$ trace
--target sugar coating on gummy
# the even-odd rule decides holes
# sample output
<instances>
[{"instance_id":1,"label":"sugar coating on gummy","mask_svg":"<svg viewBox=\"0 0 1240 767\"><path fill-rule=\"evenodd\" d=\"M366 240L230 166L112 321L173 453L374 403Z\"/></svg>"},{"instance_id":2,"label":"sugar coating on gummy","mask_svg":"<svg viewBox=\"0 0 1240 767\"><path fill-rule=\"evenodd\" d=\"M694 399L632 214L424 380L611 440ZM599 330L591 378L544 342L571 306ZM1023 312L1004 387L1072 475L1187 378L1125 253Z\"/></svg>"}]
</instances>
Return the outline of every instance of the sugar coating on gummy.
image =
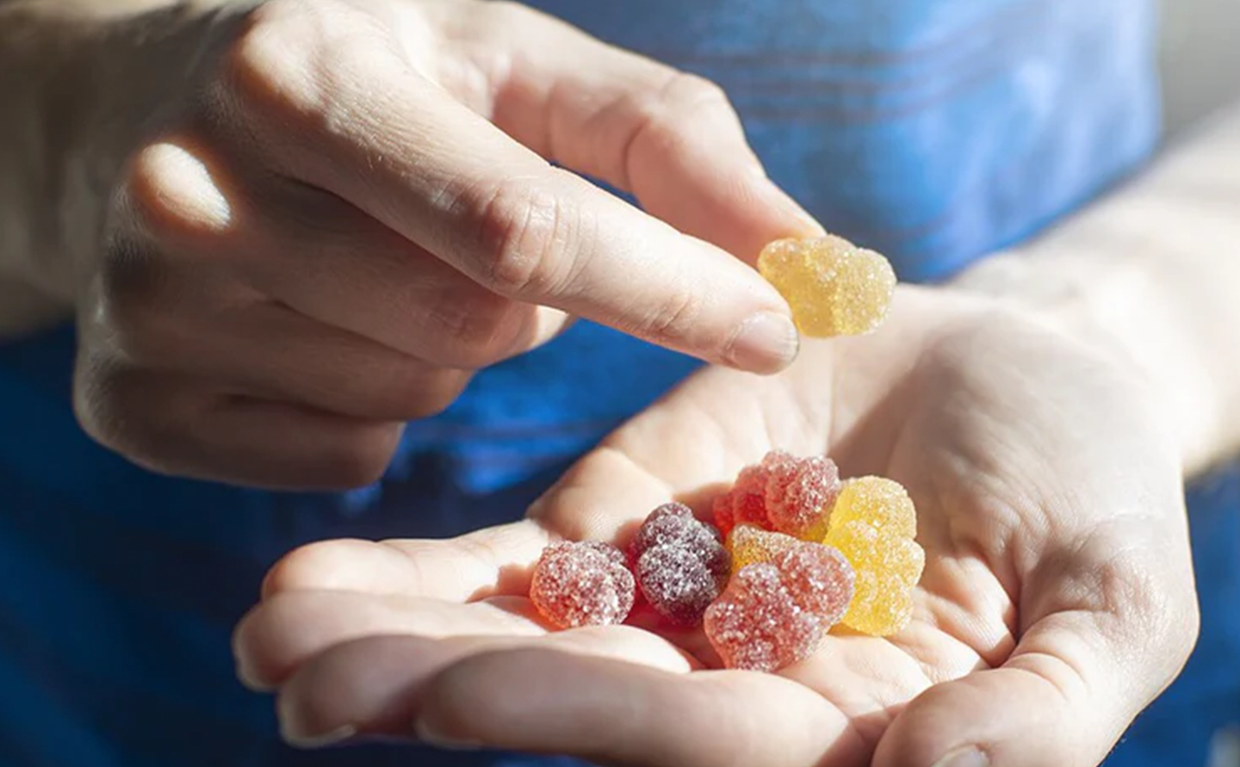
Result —
<instances>
[{"instance_id":1,"label":"sugar coating on gummy","mask_svg":"<svg viewBox=\"0 0 1240 767\"><path fill-rule=\"evenodd\" d=\"M740 471L732 488L716 499L713 508L714 523L723 535L727 536L735 526L745 524L771 530L772 525L766 509L767 486L770 473L796 460L791 454L781 451L769 451L760 463L747 466Z\"/></svg>"},{"instance_id":2,"label":"sugar coating on gummy","mask_svg":"<svg viewBox=\"0 0 1240 767\"><path fill-rule=\"evenodd\" d=\"M715 529L696 519L688 507L678 503L670 503L659 507L649 515L634 538L629 552L634 561L637 581L643 595L655 610L673 622L683 625L697 625L709 604L717 598L727 582L731 569L730 557Z\"/></svg>"},{"instance_id":3,"label":"sugar coating on gummy","mask_svg":"<svg viewBox=\"0 0 1240 767\"><path fill-rule=\"evenodd\" d=\"M887 636L901 631L911 621L913 606L913 591L924 569L925 551L915 542L916 518L914 505L902 487L893 481L875 477L867 477L849 481L841 492L831 516L829 530L823 542L838 549L846 556L856 572L855 593L842 622L857 631L878 636Z\"/></svg>"},{"instance_id":4,"label":"sugar coating on gummy","mask_svg":"<svg viewBox=\"0 0 1240 767\"><path fill-rule=\"evenodd\" d=\"M785 580L785 585L794 596L802 609L820 614L826 618L829 626L839 622L853 596L855 576L853 567L843 553L833 547L797 539L790 536L744 525L734 529L728 539L727 544L736 571L753 564L774 564Z\"/></svg>"},{"instance_id":5,"label":"sugar coating on gummy","mask_svg":"<svg viewBox=\"0 0 1240 767\"><path fill-rule=\"evenodd\" d=\"M733 570L737 571L748 565L762 563L772 563L785 553L804 542L790 536L746 524L735 527L728 536L726 546L731 555Z\"/></svg>"},{"instance_id":6,"label":"sugar coating on gummy","mask_svg":"<svg viewBox=\"0 0 1240 767\"><path fill-rule=\"evenodd\" d=\"M834 547L800 541L796 546L789 548L774 563L782 578L785 587L802 610L819 615L828 628L839 622L846 612L854 595L855 571L844 554Z\"/></svg>"},{"instance_id":7,"label":"sugar coating on gummy","mask_svg":"<svg viewBox=\"0 0 1240 767\"><path fill-rule=\"evenodd\" d=\"M841 237L829 236L811 239L785 239L770 243L759 256L758 267L761 275L777 289L789 304L795 321L802 333L812 337L830 337L844 335L862 335L876 330L886 318L897 280L890 263L877 252L859 248Z\"/></svg>"},{"instance_id":8,"label":"sugar coating on gummy","mask_svg":"<svg viewBox=\"0 0 1240 767\"><path fill-rule=\"evenodd\" d=\"M789 458L772 464L768 469L764 496L766 513L774 530L809 540L821 541L828 528L828 520L841 487L838 468L831 459L821 456L803 458Z\"/></svg>"},{"instance_id":9,"label":"sugar coating on gummy","mask_svg":"<svg viewBox=\"0 0 1240 767\"><path fill-rule=\"evenodd\" d=\"M853 521L834 529L828 537L832 545L838 547L853 565L856 572L855 593L841 622L854 630L876 636L888 636L899 632L911 621L913 608L913 591L924 566L924 550L911 539L899 536L881 536L873 527Z\"/></svg>"},{"instance_id":10,"label":"sugar coating on gummy","mask_svg":"<svg viewBox=\"0 0 1240 767\"><path fill-rule=\"evenodd\" d=\"M887 533L911 538L916 536L916 514L915 507L906 490L898 482L880 477L862 477L847 481L840 490L831 513L830 527L852 521L862 521Z\"/></svg>"},{"instance_id":11,"label":"sugar coating on gummy","mask_svg":"<svg viewBox=\"0 0 1240 767\"><path fill-rule=\"evenodd\" d=\"M785 584L777 567L769 562L745 566L735 574L721 597L707 608L703 619L706 635L727 668L772 672L806 659L812 655L820 644L828 626L823 617L801 609Z\"/></svg>"},{"instance_id":12,"label":"sugar coating on gummy","mask_svg":"<svg viewBox=\"0 0 1240 767\"><path fill-rule=\"evenodd\" d=\"M650 513L636 533L630 546L630 555L635 561L648 549L658 545L673 544L688 547L704 557L711 557L721 548L722 538L719 531L697 519L689 507L681 503L671 502L660 506Z\"/></svg>"},{"instance_id":13,"label":"sugar coating on gummy","mask_svg":"<svg viewBox=\"0 0 1240 767\"><path fill-rule=\"evenodd\" d=\"M699 624L706 609L719 595L727 580L726 574L721 578L687 548L669 545L651 547L637 560L636 575L642 594L654 609L669 620L679 625L692 626Z\"/></svg>"},{"instance_id":14,"label":"sugar coating on gummy","mask_svg":"<svg viewBox=\"0 0 1240 767\"><path fill-rule=\"evenodd\" d=\"M557 542L545 548L533 571L530 589L530 598L542 616L559 628L573 628L585 626L619 624L627 618L635 602L635 579L627 566L625 554L617 547L601 542Z\"/></svg>"}]
</instances>

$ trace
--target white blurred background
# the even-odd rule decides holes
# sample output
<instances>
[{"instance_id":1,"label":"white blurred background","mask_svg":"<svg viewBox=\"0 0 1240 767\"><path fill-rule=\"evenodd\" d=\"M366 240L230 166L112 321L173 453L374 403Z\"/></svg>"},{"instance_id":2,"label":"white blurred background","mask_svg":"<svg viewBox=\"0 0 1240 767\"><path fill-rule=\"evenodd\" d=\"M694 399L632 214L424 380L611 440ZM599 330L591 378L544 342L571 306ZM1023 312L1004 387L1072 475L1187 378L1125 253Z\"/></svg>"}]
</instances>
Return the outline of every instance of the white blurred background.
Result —
<instances>
[{"instance_id":1,"label":"white blurred background","mask_svg":"<svg viewBox=\"0 0 1240 767\"><path fill-rule=\"evenodd\" d=\"M1174 133L1223 105L1240 99L1240 0L1162 0L1163 12L1164 81L1169 131Z\"/></svg>"}]
</instances>

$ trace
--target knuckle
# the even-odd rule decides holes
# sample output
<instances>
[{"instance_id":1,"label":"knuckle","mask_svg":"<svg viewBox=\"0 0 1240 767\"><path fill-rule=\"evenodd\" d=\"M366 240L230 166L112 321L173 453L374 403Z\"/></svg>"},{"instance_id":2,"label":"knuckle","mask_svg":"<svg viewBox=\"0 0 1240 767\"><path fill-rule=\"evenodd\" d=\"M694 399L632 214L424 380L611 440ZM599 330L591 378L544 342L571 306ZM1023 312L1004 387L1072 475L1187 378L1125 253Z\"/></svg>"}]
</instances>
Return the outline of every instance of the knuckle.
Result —
<instances>
[{"instance_id":1,"label":"knuckle","mask_svg":"<svg viewBox=\"0 0 1240 767\"><path fill-rule=\"evenodd\" d=\"M505 22L520 22L539 17L538 13L528 6L514 0L498 0L488 4L488 8L493 17Z\"/></svg>"},{"instance_id":2,"label":"knuckle","mask_svg":"<svg viewBox=\"0 0 1240 767\"><path fill-rule=\"evenodd\" d=\"M150 379L139 371L113 364L97 363L84 370L80 368L75 378L74 411L78 422L86 434L99 444L141 466L157 472L165 468L161 457L169 453L166 437L154 424L165 410L164 398ZM135 403L142 403L142 408L134 407Z\"/></svg>"},{"instance_id":3,"label":"knuckle","mask_svg":"<svg viewBox=\"0 0 1240 767\"><path fill-rule=\"evenodd\" d=\"M453 368L441 368L427 369L423 363L408 358L405 363L372 368L368 379L360 388L355 384L341 383L341 391L348 391L355 402L361 403L359 408L349 408L349 412L364 413L368 417L402 422L418 420L440 414L453 403L469 378L469 373Z\"/></svg>"},{"instance_id":4,"label":"knuckle","mask_svg":"<svg viewBox=\"0 0 1240 767\"><path fill-rule=\"evenodd\" d=\"M501 348L504 338L510 329L511 302L499 296L478 296L466 301L446 301L430 309L430 321L435 333L440 336L444 364L473 369L483 368L498 361L503 355Z\"/></svg>"},{"instance_id":5,"label":"knuckle","mask_svg":"<svg viewBox=\"0 0 1240 767\"><path fill-rule=\"evenodd\" d=\"M147 146L136 153L127 166L121 185L121 210L135 226L159 241L209 238L219 233L229 223L227 205L215 184L204 162L182 147L169 143L156 143Z\"/></svg>"},{"instance_id":6,"label":"knuckle","mask_svg":"<svg viewBox=\"0 0 1240 767\"><path fill-rule=\"evenodd\" d=\"M651 339L658 343L672 342L683 338L694 330L698 324L703 310L703 296L691 286L682 284L659 306L658 310L647 319L645 329Z\"/></svg>"},{"instance_id":7,"label":"knuckle","mask_svg":"<svg viewBox=\"0 0 1240 767\"><path fill-rule=\"evenodd\" d=\"M112 237L102 257L98 278L100 303L97 320L115 334L114 339L120 341L141 333L144 329L158 325L157 316L166 283L166 276L156 257L130 238Z\"/></svg>"},{"instance_id":8,"label":"knuckle","mask_svg":"<svg viewBox=\"0 0 1240 767\"><path fill-rule=\"evenodd\" d=\"M418 420L438 415L450 407L460 394L470 377L467 372L450 369L436 370L429 376L421 375L415 385L403 390L413 392L412 396L406 395L401 404L401 418L408 420Z\"/></svg>"},{"instance_id":9,"label":"knuckle","mask_svg":"<svg viewBox=\"0 0 1240 767\"><path fill-rule=\"evenodd\" d=\"M510 36L514 30L536 31L535 25L545 25L555 19L524 3L513 0L496 0L483 4L485 15L483 22L487 31Z\"/></svg>"},{"instance_id":10,"label":"knuckle","mask_svg":"<svg viewBox=\"0 0 1240 767\"><path fill-rule=\"evenodd\" d=\"M227 95L246 114L276 124L293 125L322 110L324 95L313 80L309 63L310 52L319 47L308 4L276 0L261 6L251 13L241 29L221 57L222 83Z\"/></svg>"},{"instance_id":11,"label":"knuckle","mask_svg":"<svg viewBox=\"0 0 1240 767\"><path fill-rule=\"evenodd\" d=\"M714 81L698 75L678 71L671 79L663 91L672 108L693 111L700 109L723 109L732 110L731 102L724 88Z\"/></svg>"},{"instance_id":12,"label":"knuckle","mask_svg":"<svg viewBox=\"0 0 1240 767\"><path fill-rule=\"evenodd\" d=\"M402 428L397 424L384 423L369 425L360 425L333 445L319 466L315 467L309 479L314 485L346 489L368 486L380 480L384 474L395 452Z\"/></svg>"},{"instance_id":13,"label":"knuckle","mask_svg":"<svg viewBox=\"0 0 1240 767\"><path fill-rule=\"evenodd\" d=\"M476 202L465 202L474 212L480 253L485 262L481 268L481 281L484 286L504 296L535 298L556 294L569 278L566 254L573 240L572 216L564 202L555 195L531 186L504 182L478 197Z\"/></svg>"},{"instance_id":14,"label":"knuckle","mask_svg":"<svg viewBox=\"0 0 1240 767\"><path fill-rule=\"evenodd\" d=\"M627 187L634 183L633 174L637 158L655 158L676 156L701 134L703 124L725 124L740 127L740 120L723 88L711 80L661 64L649 63L653 68L647 76L648 87L621 96L610 109L620 116L615 124L621 126L622 135L605 161L605 167Z\"/></svg>"},{"instance_id":15,"label":"knuckle","mask_svg":"<svg viewBox=\"0 0 1240 767\"><path fill-rule=\"evenodd\" d=\"M649 92L639 111L646 135L662 137L680 135L683 127L696 121L703 112L719 111L736 114L724 89L715 82L697 75L673 70L662 87Z\"/></svg>"},{"instance_id":16,"label":"knuckle","mask_svg":"<svg viewBox=\"0 0 1240 767\"><path fill-rule=\"evenodd\" d=\"M274 0L254 10L221 58L222 83L227 99L261 124L287 132L287 128L304 131L328 129L342 130L366 108L366 103L346 96L361 89L400 60L382 25L342 3L298 0Z\"/></svg>"}]
</instances>

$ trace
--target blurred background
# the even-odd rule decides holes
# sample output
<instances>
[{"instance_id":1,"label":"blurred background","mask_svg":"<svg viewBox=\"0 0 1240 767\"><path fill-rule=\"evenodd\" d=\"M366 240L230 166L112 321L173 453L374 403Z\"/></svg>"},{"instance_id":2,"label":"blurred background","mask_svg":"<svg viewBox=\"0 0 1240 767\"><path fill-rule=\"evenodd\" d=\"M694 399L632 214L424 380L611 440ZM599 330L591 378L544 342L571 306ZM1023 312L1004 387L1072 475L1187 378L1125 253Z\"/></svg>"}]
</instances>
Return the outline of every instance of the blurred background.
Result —
<instances>
[{"instance_id":1,"label":"blurred background","mask_svg":"<svg viewBox=\"0 0 1240 767\"><path fill-rule=\"evenodd\" d=\"M1176 132L1222 105L1240 98L1240 0L1162 0L1164 17L1163 30L1163 58L1164 84L1169 132Z\"/></svg>"}]
</instances>

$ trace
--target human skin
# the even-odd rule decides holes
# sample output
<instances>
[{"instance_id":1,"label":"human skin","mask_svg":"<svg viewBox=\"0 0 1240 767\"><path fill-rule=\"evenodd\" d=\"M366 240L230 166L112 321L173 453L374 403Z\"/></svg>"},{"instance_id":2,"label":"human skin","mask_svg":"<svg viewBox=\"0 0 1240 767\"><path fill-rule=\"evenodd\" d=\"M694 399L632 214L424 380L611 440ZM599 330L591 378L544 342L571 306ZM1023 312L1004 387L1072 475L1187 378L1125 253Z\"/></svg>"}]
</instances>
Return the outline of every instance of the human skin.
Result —
<instances>
[{"instance_id":1,"label":"human skin","mask_svg":"<svg viewBox=\"0 0 1240 767\"><path fill-rule=\"evenodd\" d=\"M821 230L766 177L721 89L707 82L610 46L521 5L450 0L273 0L250 11L250 3L153 4L11 0L0 4L0 91L10 115L0 125L0 297L8 297L4 329L11 335L75 312L80 336L74 406L84 429L103 444L156 471L243 484L306 489L348 487L372 481L385 469L405 422L440 411L454 400L475 370L542 344L578 315L719 364L769 374L789 364L798 342L784 299L733 253L753 259L767 239ZM636 193L647 214L550 161Z\"/></svg>"},{"instance_id":2,"label":"human skin","mask_svg":"<svg viewBox=\"0 0 1240 767\"><path fill-rule=\"evenodd\" d=\"M1236 445L1235 269L1225 211L1195 210L1182 238L1061 258L1050 244L996 259L958 283L988 299L947 291L902 290L890 325L873 338L809 345L793 368L769 380L711 367L616 434L583 461L519 524L447 542L328 542L293 553L272 571L261 603L237 631L242 675L258 686L280 688L284 730L296 743L322 742L351 730L584 755L600 761L648 765L817 764L826 753L841 763L928 764L963 746L1001 764L1095 764L1137 711L1174 676L1192 644L1196 623L1180 487L1182 479ZM263 187L217 183L212 156L174 120L135 142L124 122L87 119L113 113L87 97L84 124L95 138L64 156L96 160L85 168L65 160L65 200L5 192L4 286L30 308L13 328L78 307L86 324L77 404L87 426L106 443L161 470L264 484L357 483L380 471L400 422L346 415L349 452L302 455L327 443L318 395L385 379L382 365L272 365L299 373L274 400L297 403L294 419L264 409L260 432L229 432L219 412L188 407L201 421L177 420L167 388L129 385L88 352L130 363L149 381L152 359L175 360L178 349L209 353L213 328L177 325L193 315L166 283L185 265L206 293L217 253L229 267L217 213L254 209L223 193ZM521 598L524 571L550 537L614 538L623 525L673 495L703 493L772 446L834 454L848 474L882 473L908 484L921 511L919 535L930 559L913 628L890 641L838 637L815 659L777 677L700 670L693 660L701 640L623 628L544 635ZM710 266L732 269L723 252L749 253L779 230L812 227L746 168L719 167L720 146L675 140L675 130L652 142L651 189L679 189L651 212L716 243ZM7 1L0 30L34 29L0 46L0 73L18 72L72 48L68 61L107 49L118 68L153 53L124 45L133 18L106 19L85 4ZM101 277L95 228L127 220L130 208L107 209L110 190L131 193L136 181L163 222L155 247L139 251L137 289L118 304L140 311L176 304L132 325L114 320L96 285L130 286L135 250L118 249L110 282ZM194 81L196 63L233 51L230 35L203 30L193 7L168 25L170 41L211 41L151 92ZM243 326L219 342L234 352L201 381L241 375L286 343ZM45 77L6 78L0 86L35 105L73 79L73 65L62 62ZM15 168L37 129L7 121L0 149ZM262 18L301 24L327 3L269 3ZM256 84L270 86L269 57L283 48L258 46L240 57ZM300 210L298 225L358 219L354 207ZM731 135L737 158L749 156L729 109L726 119L694 139ZM555 295L546 304L603 320L617 307L603 294L593 315ZM686 338L711 338L708 314L680 317ZM347 289L357 259L315 284L322 290ZM143 423L152 411L161 430L117 435L108 423ZM118 337L154 343L158 353L109 348ZM344 72L369 74L374 60L346 53ZM170 235L186 227L209 244L183 248ZM420 401L380 415L403 416L435 409ZM504 122L502 99L472 113ZM506 5L503 27L536 17ZM1187 232L1203 230L1215 247L1192 247ZM657 229L691 254L707 247ZM1137 194L1135 221L1147 226L1152 214ZM369 389L344 398L351 402L384 402ZM177 340L142 335L164 327L180 328ZM304 191L294 183L284 199L296 209ZM440 407L454 392L451 379L441 395L425 398ZM422 4L389 4L398 19ZM435 252L418 263L444 263L449 256ZM554 328L563 315L537 310ZM61 177L36 167L27 178ZM158 11L141 22L163 29ZM172 388L205 402L195 387ZM352 228L335 236L366 240Z\"/></svg>"},{"instance_id":3,"label":"human skin","mask_svg":"<svg viewBox=\"0 0 1240 767\"><path fill-rule=\"evenodd\" d=\"M284 732L295 743L314 744L354 732L576 755L600 763L682 767L816 767L928 767L955 750L972 748L1003 767L1096 765L1139 711L1177 674L1193 644L1197 623L1178 446L1138 373L1026 313L961 293L902 288L888 324L874 336L840 342L807 342L792 368L769 380L715 368L702 372L607 439L531 509L529 520L447 541L326 541L292 553L268 575L262 603L239 625L235 643L241 677L259 689L277 689ZM911 626L890 639L833 634L813 658L774 675L714 670L700 633L625 626L546 633L524 594L530 567L547 541L558 537L620 541L650 509L674 497L708 510L707 497L771 448L834 456L844 476L883 475L903 483L918 506L918 540L927 553Z\"/></svg>"},{"instance_id":4,"label":"human skin","mask_svg":"<svg viewBox=\"0 0 1240 767\"><path fill-rule=\"evenodd\" d=\"M873 337L807 344L793 367L771 380L707 369L611 436L536 504L524 522L445 541L327 541L292 552L270 571L258 604L234 635L240 675L256 688L277 691L282 725L290 742L308 746L379 733L455 747L484 746L576 755L602 763L687 767L722 765L936 767L1096 765L1135 716L1176 676L1196 637L1197 619L1182 492L1183 482L1234 454L1240 438L1235 241L1240 200L1240 109L1168 152L1140 178L1038 241L983 262L943 289L900 289L889 323ZM674 496L699 502L772 447L834 455L846 475L884 474L907 485L919 509L918 537L928 556L911 628L888 640L834 635L817 656L774 677L705 669L711 658L700 635L656 633L636 626L547 633L521 592L542 545L558 537L620 540L646 511Z\"/></svg>"}]
</instances>

